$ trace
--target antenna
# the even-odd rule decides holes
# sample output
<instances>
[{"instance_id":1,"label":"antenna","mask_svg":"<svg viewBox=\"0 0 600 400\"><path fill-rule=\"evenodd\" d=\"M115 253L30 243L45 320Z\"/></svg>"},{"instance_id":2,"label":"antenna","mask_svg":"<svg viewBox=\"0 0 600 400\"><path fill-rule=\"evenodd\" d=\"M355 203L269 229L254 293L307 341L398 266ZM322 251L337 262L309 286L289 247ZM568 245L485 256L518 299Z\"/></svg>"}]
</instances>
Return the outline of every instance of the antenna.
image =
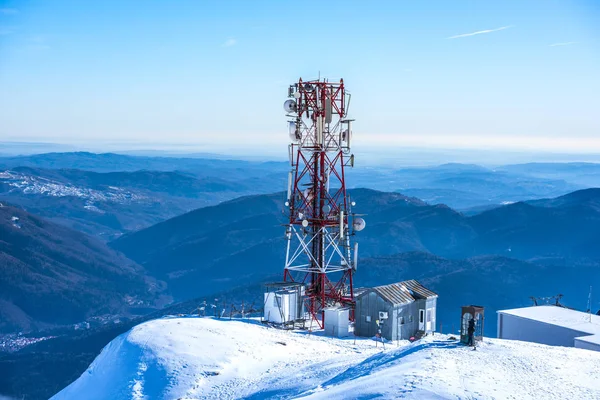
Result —
<instances>
[{"instance_id":1,"label":"antenna","mask_svg":"<svg viewBox=\"0 0 600 400\"><path fill-rule=\"evenodd\" d=\"M288 210L289 222L286 231L287 246L284 273L284 282L303 282L306 286L304 297L310 319L324 328L325 308L333 306L354 307L353 278L358 260L353 233L364 229L365 220L354 218L346 188L346 169L353 166L354 159L350 152L352 129L351 120L347 119L348 96L343 80L332 82L322 79L318 70L318 79L307 81L299 79L297 83L290 85L287 94L290 98L284 104L284 110L289 118L288 134L292 142L290 146L291 173L288 177L288 190L286 206ZM354 321L354 313L350 312L349 318Z\"/></svg>"}]
</instances>

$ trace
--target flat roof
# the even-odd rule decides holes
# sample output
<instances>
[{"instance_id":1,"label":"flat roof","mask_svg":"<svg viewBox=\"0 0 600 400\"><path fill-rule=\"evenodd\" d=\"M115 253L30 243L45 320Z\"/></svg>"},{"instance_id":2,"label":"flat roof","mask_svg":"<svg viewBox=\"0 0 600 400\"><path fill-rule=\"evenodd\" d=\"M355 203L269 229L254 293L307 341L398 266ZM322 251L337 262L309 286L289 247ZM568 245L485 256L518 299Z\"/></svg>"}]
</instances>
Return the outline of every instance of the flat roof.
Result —
<instances>
[{"instance_id":1,"label":"flat roof","mask_svg":"<svg viewBox=\"0 0 600 400\"><path fill-rule=\"evenodd\" d=\"M566 308L552 305L540 305L521 308L497 311L498 313L511 315L565 328L584 333L593 336L586 336L578 337L575 339L588 342L600 344L600 316Z\"/></svg>"},{"instance_id":2,"label":"flat roof","mask_svg":"<svg viewBox=\"0 0 600 400\"><path fill-rule=\"evenodd\" d=\"M600 335L596 334L596 335L585 336L577 337L574 339L580 341L595 344L599 344L600 346Z\"/></svg>"}]
</instances>

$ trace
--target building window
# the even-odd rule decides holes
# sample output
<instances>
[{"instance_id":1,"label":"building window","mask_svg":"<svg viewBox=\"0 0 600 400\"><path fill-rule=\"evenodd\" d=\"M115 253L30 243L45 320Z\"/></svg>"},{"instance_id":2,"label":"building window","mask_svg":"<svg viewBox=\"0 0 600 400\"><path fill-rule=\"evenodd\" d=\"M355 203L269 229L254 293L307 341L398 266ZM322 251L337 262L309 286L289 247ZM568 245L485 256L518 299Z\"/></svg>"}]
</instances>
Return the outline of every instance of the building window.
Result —
<instances>
[{"instance_id":1,"label":"building window","mask_svg":"<svg viewBox=\"0 0 600 400\"><path fill-rule=\"evenodd\" d=\"M404 316L400 316L399 318L399 322L401 325L405 324L405 321Z\"/></svg>"},{"instance_id":2,"label":"building window","mask_svg":"<svg viewBox=\"0 0 600 400\"><path fill-rule=\"evenodd\" d=\"M366 322L371 322L371 316L368 315L366 316L365 317Z\"/></svg>"},{"instance_id":3,"label":"building window","mask_svg":"<svg viewBox=\"0 0 600 400\"><path fill-rule=\"evenodd\" d=\"M419 310L419 323L423 323L424 321L424 310Z\"/></svg>"}]
</instances>

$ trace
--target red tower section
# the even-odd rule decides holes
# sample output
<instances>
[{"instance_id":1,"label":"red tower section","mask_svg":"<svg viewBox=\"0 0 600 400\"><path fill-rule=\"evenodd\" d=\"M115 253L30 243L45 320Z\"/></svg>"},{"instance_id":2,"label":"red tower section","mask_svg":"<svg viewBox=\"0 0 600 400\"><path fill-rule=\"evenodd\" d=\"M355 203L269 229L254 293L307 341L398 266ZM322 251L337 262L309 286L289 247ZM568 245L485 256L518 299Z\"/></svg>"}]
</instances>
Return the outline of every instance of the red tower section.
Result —
<instances>
[{"instance_id":1,"label":"red tower section","mask_svg":"<svg viewBox=\"0 0 600 400\"><path fill-rule=\"evenodd\" d=\"M289 175L286 205L289 209L289 224L286 230L287 248L284 280L305 283L304 299L306 308L311 317L322 327L324 323L324 308L332 306L354 306L353 283L353 274L356 269L357 243L352 243L354 233L364 227L364 220L353 215L346 190L345 175L346 168L353 165L354 157L350 153L352 120L347 119L347 95L343 80L333 83L321 79L304 82L300 79L297 83L289 87L288 96L292 99L285 101L284 108L290 118L289 125L290 143L289 150L291 170Z\"/></svg>"}]
</instances>

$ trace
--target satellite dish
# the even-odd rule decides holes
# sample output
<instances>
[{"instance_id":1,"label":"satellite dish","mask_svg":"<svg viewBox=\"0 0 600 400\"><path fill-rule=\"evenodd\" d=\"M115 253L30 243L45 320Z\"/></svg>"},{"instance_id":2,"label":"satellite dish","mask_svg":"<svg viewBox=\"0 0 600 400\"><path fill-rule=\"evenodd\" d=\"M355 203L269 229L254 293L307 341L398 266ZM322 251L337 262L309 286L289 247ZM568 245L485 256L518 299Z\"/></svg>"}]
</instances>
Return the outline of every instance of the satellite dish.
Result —
<instances>
[{"instance_id":1,"label":"satellite dish","mask_svg":"<svg viewBox=\"0 0 600 400\"><path fill-rule=\"evenodd\" d=\"M311 91L313 90L313 86L309 83L307 83L304 85L304 89L307 91Z\"/></svg>"},{"instance_id":2,"label":"satellite dish","mask_svg":"<svg viewBox=\"0 0 600 400\"><path fill-rule=\"evenodd\" d=\"M361 231L366 227L366 223L364 219L362 218L354 218L353 225L353 229L356 231Z\"/></svg>"},{"instance_id":3,"label":"satellite dish","mask_svg":"<svg viewBox=\"0 0 600 400\"><path fill-rule=\"evenodd\" d=\"M292 95L297 99L299 99L301 96L300 92L296 92Z\"/></svg>"},{"instance_id":4,"label":"satellite dish","mask_svg":"<svg viewBox=\"0 0 600 400\"><path fill-rule=\"evenodd\" d=\"M292 142L296 142L300 140L297 133L297 126L295 122L293 121L289 121L288 126L288 132L289 136L292 141Z\"/></svg>"},{"instance_id":5,"label":"satellite dish","mask_svg":"<svg viewBox=\"0 0 600 400\"><path fill-rule=\"evenodd\" d=\"M309 223L308 220L304 219L302 222L302 226L305 228L308 227Z\"/></svg>"},{"instance_id":6,"label":"satellite dish","mask_svg":"<svg viewBox=\"0 0 600 400\"><path fill-rule=\"evenodd\" d=\"M288 113L295 113L297 110L297 104L295 100L289 99L284 102L284 110Z\"/></svg>"}]
</instances>

